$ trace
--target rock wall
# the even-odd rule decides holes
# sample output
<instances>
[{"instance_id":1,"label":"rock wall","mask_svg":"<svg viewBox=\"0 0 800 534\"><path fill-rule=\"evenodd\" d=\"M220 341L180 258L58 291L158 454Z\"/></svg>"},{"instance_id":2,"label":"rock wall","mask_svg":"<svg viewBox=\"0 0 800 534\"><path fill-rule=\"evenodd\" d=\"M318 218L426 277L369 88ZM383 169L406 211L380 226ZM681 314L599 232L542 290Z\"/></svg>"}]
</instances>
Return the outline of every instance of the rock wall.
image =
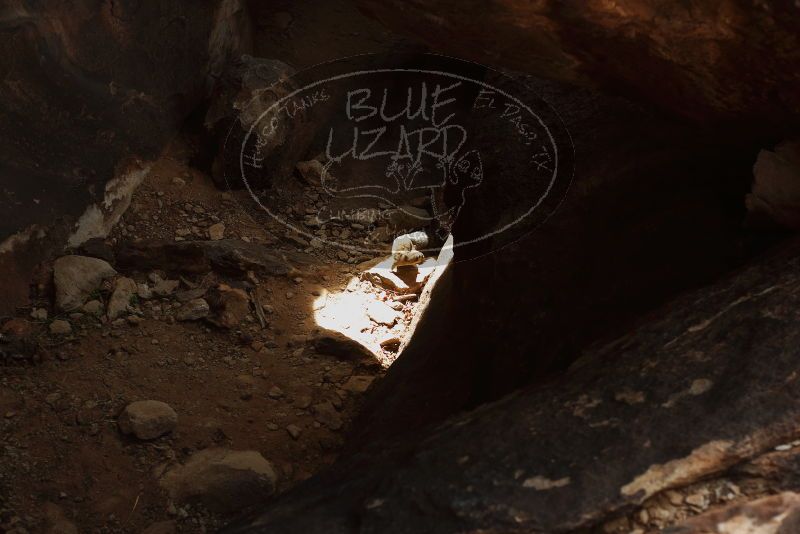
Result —
<instances>
[{"instance_id":1,"label":"rock wall","mask_svg":"<svg viewBox=\"0 0 800 534\"><path fill-rule=\"evenodd\" d=\"M148 160L155 158L190 111L210 92L214 80L231 57L248 48L248 19L239 0L90 2L81 0L66 3L13 0L0 7L0 46L4 51L0 63L4 83L0 87L0 166L4 190L0 205L4 215L0 223L0 275L5 280L0 291L0 313L6 313L27 300L29 275L34 265L65 245L75 246L92 237L104 236L126 208L131 194L146 172Z\"/></svg>"},{"instance_id":2,"label":"rock wall","mask_svg":"<svg viewBox=\"0 0 800 534\"><path fill-rule=\"evenodd\" d=\"M410 3L400 0L358 0L364 10L390 28L426 41L433 49L496 66L500 65L548 78L591 86L656 104L674 114L711 124L736 124L749 129L730 132L737 136L780 135L780 129L796 130L800 116L800 49L797 45L800 11L795 3L776 0L753 2L742 0L695 0L667 3L656 0L587 1L583 0L497 0L493 1L425 0Z\"/></svg>"},{"instance_id":3,"label":"rock wall","mask_svg":"<svg viewBox=\"0 0 800 534\"><path fill-rule=\"evenodd\" d=\"M523 389L499 401L459 415L408 440L374 440L371 445L252 516L229 528L227 532L376 532L588 532L615 514L637 505L657 493L717 475L772 450L789 450L798 437L797 306L800 295L800 243L793 241L781 251L722 281L674 300L646 323L615 342L588 352L569 372L545 385Z\"/></svg>"}]
</instances>

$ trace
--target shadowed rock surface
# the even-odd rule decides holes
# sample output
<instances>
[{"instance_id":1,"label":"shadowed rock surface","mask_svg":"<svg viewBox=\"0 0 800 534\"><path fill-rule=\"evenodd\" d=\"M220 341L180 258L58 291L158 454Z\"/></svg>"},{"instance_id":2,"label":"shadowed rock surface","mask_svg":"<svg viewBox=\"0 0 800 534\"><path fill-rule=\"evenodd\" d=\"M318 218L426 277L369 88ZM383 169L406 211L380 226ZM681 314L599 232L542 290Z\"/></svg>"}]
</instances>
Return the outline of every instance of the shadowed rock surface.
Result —
<instances>
[{"instance_id":1,"label":"shadowed rock surface","mask_svg":"<svg viewBox=\"0 0 800 534\"><path fill-rule=\"evenodd\" d=\"M800 303L800 243L795 241L780 253L760 261L732 277L670 303L653 320L612 344L586 354L569 373L550 383L520 391L500 401L455 417L418 439L393 444L376 441L329 472L277 501L258 516L231 528L229 532L452 532L484 529L489 532L559 532L588 527L610 514L641 502L655 493L720 472L797 437L798 374L796 312Z\"/></svg>"},{"instance_id":2,"label":"shadowed rock surface","mask_svg":"<svg viewBox=\"0 0 800 534\"><path fill-rule=\"evenodd\" d=\"M127 207L132 192L146 173L147 161L156 158L180 124L210 90L214 77L236 51L246 48L247 32L241 4L235 0L206 0L190 4L182 1L121 1L102 3L81 1L68 4L14 0L0 8L0 70L5 81L0 88L0 172L9 195L3 195L0 206L4 216L0 225L0 271L6 281L0 289L0 310L6 312L25 302L31 267L68 243L73 247L90 238L104 236Z\"/></svg>"},{"instance_id":3,"label":"shadowed rock surface","mask_svg":"<svg viewBox=\"0 0 800 534\"><path fill-rule=\"evenodd\" d=\"M674 114L709 123L747 125L755 129L740 134L774 134L782 128L795 128L800 117L800 95L797 91L800 51L795 43L800 14L795 3L773 0L755 3L738 0L692 1L667 3L651 0L626 0L615 2L568 0L465 2L454 0L425 0L418 2L358 0L364 10L390 28L425 41L435 49L492 65L501 65L556 80L593 86L613 93L653 102Z\"/></svg>"}]
</instances>

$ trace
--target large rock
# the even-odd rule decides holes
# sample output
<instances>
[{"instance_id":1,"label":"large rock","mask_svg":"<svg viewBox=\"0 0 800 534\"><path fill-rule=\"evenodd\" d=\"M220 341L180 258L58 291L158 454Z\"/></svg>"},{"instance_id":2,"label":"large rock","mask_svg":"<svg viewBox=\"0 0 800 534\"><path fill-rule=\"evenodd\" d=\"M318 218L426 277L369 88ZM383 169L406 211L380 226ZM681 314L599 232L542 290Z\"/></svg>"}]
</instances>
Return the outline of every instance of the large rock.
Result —
<instances>
[{"instance_id":1,"label":"large rock","mask_svg":"<svg viewBox=\"0 0 800 534\"><path fill-rule=\"evenodd\" d=\"M3 163L3 194L0 200L0 279L0 309L4 314L27 301L29 280L35 264L50 258L65 246L76 247L88 239L105 236L129 205L131 195L148 170L149 162L157 158L189 113L208 95L228 60L247 50L249 21L240 0L206 0L190 3L181 0L149 1L123 0L102 4L89 0L77 0L68 4L16 0L4 3L0 28L0 71L10 83L0 85L0 159Z\"/></svg>"},{"instance_id":2,"label":"large rock","mask_svg":"<svg viewBox=\"0 0 800 534\"><path fill-rule=\"evenodd\" d=\"M99 288L102 281L116 275L116 271L105 261L100 259L74 255L72 256L63 256L55 261L53 273L54 278L56 306L61 310L70 311L77 309L87 300L91 293Z\"/></svg>"},{"instance_id":3,"label":"large rock","mask_svg":"<svg viewBox=\"0 0 800 534\"><path fill-rule=\"evenodd\" d=\"M118 263L121 268L145 271L155 269L160 269L170 272L180 272L194 274L208 272L212 270L225 274L242 275L249 271L270 275L284 275L290 272L289 260L280 253L269 246L232 239L224 239L215 241L186 241L182 242L144 241L124 244L118 252Z\"/></svg>"},{"instance_id":4,"label":"large rock","mask_svg":"<svg viewBox=\"0 0 800 534\"><path fill-rule=\"evenodd\" d=\"M751 125L751 130L728 129L736 135L757 135L771 130L797 126L800 116L800 94L795 73L800 69L800 50L793 44L800 24L800 12L793 3L776 0L754 3L731 0L691 0L666 5L655 0L625 0L621 2L586 2L582 0L524 2L461 0L425 0L411 4L398 0L358 0L366 11L390 28L422 39L437 50L492 65L500 65L553 79L592 86L656 103L676 114L718 124Z\"/></svg>"},{"instance_id":5,"label":"large rock","mask_svg":"<svg viewBox=\"0 0 800 534\"><path fill-rule=\"evenodd\" d=\"M255 451L234 451L222 448L214 448L201 451L191 456L185 464L170 471L162 478L161 484L169 493L172 499L181 502L200 502L210 510L222 513L231 513L255 504L261 503L274 493L277 477L271 464Z\"/></svg>"},{"instance_id":6,"label":"large rock","mask_svg":"<svg viewBox=\"0 0 800 534\"><path fill-rule=\"evenodd\" d=\"M402 436L377 437L355 455L345 456L333 469L264 509L260 516L242 522L228 532L457 532L565 532L592 528L660 493L718 475L796 438L800 406L800 337L795 310L800 306L800 241L794 241L781 251L728 278L675 300L638 328L618 340L587 352L568 372L541 385L525 388L496 402L452 417L446 423Z\"/></svg>"},{"instance_id":7,"label":"large rock","mask_svg":"<svg viewBox=\"0 0 800 534\"><path fill-rule=\"evenodd\" d=\"M177 413L166 403L154 400L145 400L131 403L123 410L118 419L119 428L125 434L132 434L136 437L143 440L149 440L157 438L174 430L177 425L178 419Z\"/></svg>"}]
</instances>

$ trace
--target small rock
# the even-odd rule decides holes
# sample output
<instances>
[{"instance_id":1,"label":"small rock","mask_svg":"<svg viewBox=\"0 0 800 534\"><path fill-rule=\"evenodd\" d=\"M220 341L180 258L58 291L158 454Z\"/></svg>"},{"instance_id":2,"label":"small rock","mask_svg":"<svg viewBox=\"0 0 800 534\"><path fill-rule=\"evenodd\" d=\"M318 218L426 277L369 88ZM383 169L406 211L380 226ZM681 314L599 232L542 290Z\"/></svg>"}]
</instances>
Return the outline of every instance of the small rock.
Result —
<instances>
[{"instance_id":1,"label":"small rock","mask_svg":"<svg viewBox=\"0 0 800 534\"><path fill-rule=\"evenodd\" d=\"M12 318L3 324L2 328L0 331L3 334L13 338L22 339L27 337L33 333L33 325L27 320L19 318Z\"/></svg>"},{"instance_id":2,"label":"small rock","mask_svg":"<svg viewBox=\"0 0 800 534\"><path fill-rule=\"evenodd\" d=\"M394 352L398 351L401 344L401 339L395 336L392 336L380 342L380 346L387 351Z\"/></svg>"},{"instance_id":3,"label":"small rock","mask_svg":"<svg viewBox=\"0 0 800 534\"><path fill-rule=\"evenodd\" d=\"M60 310L71 311L80 307L87 299L92 292L99 288L102 281L117 274L108 262L97 258L75 255L58 258L54 263L53 272L56 295L56 305Z\"/></svg>"},{"instance_id":4,"label":"small rock","mask_svg":"<svg viewBox=\"0 0 800 534\"><path fill-rule=\"evenodd\" d=\"M153 295L151 288L145 283L137 284L137 294L140 299L147 300L151 299Z\"/></svg>"},{"instance_id":5,"label":"small rock","mask_svg":"<svg viewBox=\"0 0 800 534\"><path fill-rule=\"evenodd\" d=\"M210 240L220 240L224 238L225 226L222 222L211 225L208 229L208 235Z\"/></svg>"},{"instance_id":6,"label":"small rock","mask_svg":"<svg viewBox=\"0 0 800 534\"><path fill-rule=\"evenodd\" d=\"M341 416L331 402L324 402L314 405L312 409L315 419L320 423L332 430L339 430L343 424Z\"/></svg>"},{"instance_id":7,"label":"small rock","mask_svg":"<svg viewBox=\"0 0 800 534\"><path fill-rule=\"evenodd\" d=\"M350 377L344 385L342 385L342 389L352 393L364 393L369 387L373 381L375 377L369 376L359 375Z\"/></svg>"},{"instance_id":8,"label":"small rock","mask_svg":"<svg viewBox=\"0 0 800 534\"><path fill-rule=\"evenodd\" d=\"M322 176L325 171L322 163L316 160L310 160L296 163L296 168L299 174L306 183L310 185L320 185Z\"/></svg>"},{"instance_id":9,"label":"small rock","mask_svg":"<svg viewBox=\"0 0 800 534\"><path fill-rule=\"evenodd\" d=\"M173 177L171 181L172 181L172 184L181 187L179 186L183 186L187 183L182 178L178 177Z\"/></svg>"},{"instance_id":10,"label":"small rock","mask_svg":"<svg viewBox=\"0 0 800 534\"><path fill-rule=\"evenodd\" d=\"M48 316L48 311L44 308L34 308L31 312L30 317L34 319L34 320L38 320L42 321L46 320Z\"/></svg>"},{"instance_id":11,"label":"small rock","mask_svg":"<svg viewBox=\"0 0 800 534\"><path fill-rule=\"evenodd\" d=\"M103 310L102 302L98 300L91 300L87 302L82 306L83 312L94 316L98 316L102 314Z\"/></svg>"},{"instance_id":12,"label":"small rock","mask_svg":"<svg viewBox=\"0 0 800 534\"><path fill-rule=\"evenodd\" d=\"M67 321L58 319L51 322L49 326L49 330L51 334L56 335L69 335L72 331L71 324Z\"/></svg>"},{"instance_id":13,"label":"small rock","mask_svg":"<svg viewBox=\"0 0 800 534\"><path fill-rule=\"evenodd\" d=\"M179 280L167 280L159 279L155 284L152 289L152 293L157 296L164 297L171 295L178 288L179 284Z\"/></svg>"},{"instance_id":14,"label":"small rock","mask_svg":"<svg viewBox=\"0 0 800 534\"><path fill-rule=\"evenodd\" d=\"M339 359L354 361L371 360L373 356L372 352L364 346L357 342L335 331L325 331L314 338L312 342L315 349L318 353L333 356Z\"/></svg>"},{"instance_id":15,"label":"small rock","mask_svg":"<svg viewBox=\"0 0 800 534\"><path fill-rule=\"evenodd\" d=\"M183 291L177 292L175 296L178 301L184 303L204 296L206 292L205 288L200 287L200 288L191 289Z\"/></svg>"},{"instance_id":16,"label":"small rock","mask_svg":"<svg viewBox=\"0 0 800 534\"><path fill-rule=\"evenodd\" d=\"M261 502L274 493L277 480L277 476L271 464L258 451L234 451L222 448L211 448L196 453L182 466L176 467L165 474L161 481L161 485L166 488L173 500L184 503L199 502L211 511L219 513L231 513Z\"/></svg>"},{"instance_id":17,"label":"small rock","mask_svg":"<svg viewBox=\"0 0 800 534\"><path fill-rule=\"evenodd\" d=\"M210 312L210 308L205 299L197 298L184 303L177 311L175 317L178 321L192 321L201 319L207 317Z\"/></svg>"},{"instance_id":18,"label":"small rock","mask_svg":"<svg viewBox=\"0 0 800 534\"><path fill-rule=\"evenodd\" d=\"M218 326L226 328L235 328L249 314L249 298L243 290L237 288L233 288L225 284L220 284L215 288L208 291L206 300L214 314L209 316L210 321Z\"/></svg>"},{"instance_id":19,"label":"small rock","mask_svg":"<svg viewBox=\"0 0 800 534\"><path fill-rule=\"evenodd\" d=\"M691 506L699 509L704 510L708 507L708 501L707 496L701 493L696 493L686 497L685 502Z\"/></svg>"},{"instance_id":20,"label":"small rock","mask_svg":"<svg viewBox=\"0 0 800 534\"><path fill-rule=\"evenodd\" d=\"M178 417L176 412L166 403L153 400L131 402L123 411L118 420L120 430L125 434L132 434L143 440L151 440L170 432L177 426Z\"/></svg>"},{"instance_id":21,"label":"small rock","mask_svg":"<svg viewBox=\"0 0 800 534\"><path fill-rule=\"evenodd\" d=\"M287 431L293 439L297 440L300 436L302 432L302 429L298 426L293 424L289 424L286 428Z\"/></svg>"},{"instance_id":22,"label":"small rock","mask_svg":"<svg viewBox=\"0 0 800 534\"><path fill-rule=\"evenodd\" d=\"M109 320L113 320L119 317L128 311L128 307L131 300L137 292L137 286L134 280L126 277L120 277L115 282L113 291L108 303L106 312Z\"/></svg>"},{"instance_id":23,"label":"small rock","mask_svg":"<svg viewBox=\"0 0 800 534\"><path fill-rule=\"evenodd\" d=\"M306 395L301 395L296 398L294 402L294 406L302 410L309 408L311 406L312 400L310 396Z\"/></svg>"},{"instance_id":24,"label":"small rock","mask_svg":"<svg viewBox=\"0 0 800 534\"><path fill-rule=\"evenodd\" d=\"M269 390L268 395L269 397L274 399L278 399L282 397L284 393L283 392L279 387L275 386L274 386Z\"/></svg>"},{"instance_id":25,"label":"small rock","mask_svg":"<svg viewBox=\"0 0 800 534\"><path fill-rule=\"evenodd\" d=\"M367 307L367 315L373 322L387 326L393 326L402 316L402 314L398 312L382 301L371 301Z\"/></svg>"}]
</instances>

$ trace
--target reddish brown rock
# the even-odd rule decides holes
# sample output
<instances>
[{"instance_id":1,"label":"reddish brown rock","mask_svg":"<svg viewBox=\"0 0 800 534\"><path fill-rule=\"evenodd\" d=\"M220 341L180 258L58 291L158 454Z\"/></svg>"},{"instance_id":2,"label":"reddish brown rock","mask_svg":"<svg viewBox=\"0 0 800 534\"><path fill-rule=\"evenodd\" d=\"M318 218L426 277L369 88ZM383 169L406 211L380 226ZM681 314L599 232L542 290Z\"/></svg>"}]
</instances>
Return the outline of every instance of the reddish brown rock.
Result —
<instances>
[{"instance_id":1,"label":"reddish brown rock","mask_svg":"<svg viewBox=\"0 0 800 534\"><path fill-rule=\"evenodd\" d=\"M425 0L409 3L402 0L359 0L359 4L372 16L394 30L420 38L437 50L491 65L500 65L548 78L597 87L655 103L676 114L718 124L733 122L758 126L761 132L797 124L800 117L800 97L797 74L800 69L800 49L794 44L800 22L800 11L793 3L776 0L757 2L694 0L666 3L655 0L625 0L613 2L574 0L506 1ZM756 132L737 132L748 136Z\"/></svg>"},{"instance_id":2,"label":"reddish brown rock","mask_svg":"<svg viewBox=\"0 0 800 534\"><path fill-rule=\"evenodd\" d=\"M205 300L206 300L211 309L212 314L207 319L218 326L226 328L234 328L240 323L249 312L249 298L246 292L240 289L231 287L226 284L221 284L208 292Z\"/></svg>"}]
</instances>

